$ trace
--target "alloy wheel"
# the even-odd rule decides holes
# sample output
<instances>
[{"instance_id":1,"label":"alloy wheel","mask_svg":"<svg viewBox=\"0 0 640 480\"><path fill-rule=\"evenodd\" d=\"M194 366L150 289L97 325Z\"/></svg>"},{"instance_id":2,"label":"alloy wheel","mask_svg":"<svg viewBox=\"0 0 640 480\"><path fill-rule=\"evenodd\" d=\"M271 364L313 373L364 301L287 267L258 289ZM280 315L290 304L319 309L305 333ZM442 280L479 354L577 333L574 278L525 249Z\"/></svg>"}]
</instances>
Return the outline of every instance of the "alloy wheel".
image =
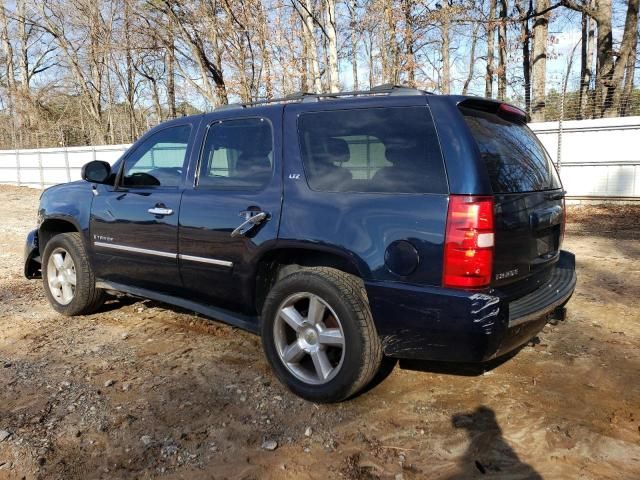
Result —
<instances>
[{"instance_id":1,"label":"alloy wheel","mask_svg":"<svg viewBox=\"0 0 640 480\"><path fill-rule=\"evenodd\" d=\"M273 330L275 344L278 355L285 366L294 376L305 383L318 385L327 383L335 377L342 366L345 353L345 344L343 328L338 317L332 308L320 297L312 293L304 292L289 296L279 307Z\"/></svg>"},{"instance_id":2,"label":"alloy wheel","mask_svg":"<svg viewBox=\"0 0 640 480\"><path fill-rule=\"evenodd\" d=\"M54 299L61 305L68 305L73 299L75 295L76 283L76 276L75 265L71 256L65 249L58 247L50 254L47 266L47 280L50 291Z\"/></svg>"}]
</instances>

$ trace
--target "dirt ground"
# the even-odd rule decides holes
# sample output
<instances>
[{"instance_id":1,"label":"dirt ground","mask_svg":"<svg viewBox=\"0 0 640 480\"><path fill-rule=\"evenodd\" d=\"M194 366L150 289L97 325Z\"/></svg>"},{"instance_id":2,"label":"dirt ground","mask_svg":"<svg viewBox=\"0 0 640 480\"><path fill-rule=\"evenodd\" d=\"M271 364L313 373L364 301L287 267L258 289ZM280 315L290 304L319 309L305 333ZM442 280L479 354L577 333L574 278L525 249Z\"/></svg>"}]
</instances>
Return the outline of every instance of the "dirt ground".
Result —
<instances>
[{"instance_id":1,"label":"dirt ground","mask_svg":"<svg viewBox=\"0 0 640 480\"><path fill-rule=\"evenodd\" d=\"M114 300L96 315L65 319L47 305L40 281L27 281L21 276L23 239L35 223L38 191L0 186L0 478L183 478L372 479L535 478L640 479L640 208L573 207L564 247L577 253L579 282L564 322L546 327L535 342L493 370L477 375L442 373L427 365L397 366L386 380L364 395L339 405L317 405L297 399L276 381L265 362L258 337L151 301ZM263 449L264 441L277 441L276 450Z\"/></svg>"}]
</instances>

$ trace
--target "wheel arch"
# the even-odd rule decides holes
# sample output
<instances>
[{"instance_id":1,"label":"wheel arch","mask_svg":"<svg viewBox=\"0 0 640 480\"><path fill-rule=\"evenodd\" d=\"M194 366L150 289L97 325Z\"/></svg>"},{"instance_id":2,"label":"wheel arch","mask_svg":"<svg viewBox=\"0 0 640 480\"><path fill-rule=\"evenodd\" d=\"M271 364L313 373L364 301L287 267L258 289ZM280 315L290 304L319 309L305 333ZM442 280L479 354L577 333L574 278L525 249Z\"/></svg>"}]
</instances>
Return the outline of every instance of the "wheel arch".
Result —
<instances>
[{"instance_id":1,"label":"wheel arch","mask_svg":"<svg viewBox=\"0 0 640 480\"><path fill-rule=\"evenodd\" d=\"M272 249L264 253L257 262L255 280L255 304L256 310L260 315L266 297L271 288L278 280L291 273L306 267L316 267L321 266L334 268L364 279L369 276L369 270L360 259L355 258L340 250L329 248L321 248L303 245L283 246Z\"/></svg>"},{"instance_id":2,"label":"wheel arch","mask_svg":"<svg viewBox=\"0 0 640 480\"><path fill-rule=\"evenodd\" d=\"M43 255L46 245L54 236L62 233L81 232L81 230L75 221L67 217L49 217L44 220L38 229L38 243L40 255Z\"/></svg>"}]
</instances>

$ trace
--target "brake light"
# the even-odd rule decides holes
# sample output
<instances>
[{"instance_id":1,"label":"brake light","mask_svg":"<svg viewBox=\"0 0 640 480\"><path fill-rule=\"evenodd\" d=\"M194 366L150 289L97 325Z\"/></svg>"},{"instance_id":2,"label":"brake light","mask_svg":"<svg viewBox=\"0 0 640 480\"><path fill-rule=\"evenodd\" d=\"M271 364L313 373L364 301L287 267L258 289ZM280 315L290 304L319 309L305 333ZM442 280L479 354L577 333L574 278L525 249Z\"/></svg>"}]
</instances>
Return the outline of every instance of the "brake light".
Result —
<instances>
[{"instance_id":1,"label":"brake light","mask_svg":"<svg viewBox=\"0 0 640 480\"><path fill-rule=\"evenodd\" d=\"M514 115L526 119L527 113L522 110L518 108L508 104L502 103L498 108L498 113L502 113L508 115Z\"/></svg>"},{"instance_id":2,"label":"brake light","mask_svg":"<svg viewBox=\"0 0 640 480\"><path fill-rule=\"evenodd\" d=\"M443 283L444 287L465 288L476 288L488 286L491 280L493 263L494 233L493 197L456 195L451 195L449 200L444 253Z\"/></svg>"}]
</instances>

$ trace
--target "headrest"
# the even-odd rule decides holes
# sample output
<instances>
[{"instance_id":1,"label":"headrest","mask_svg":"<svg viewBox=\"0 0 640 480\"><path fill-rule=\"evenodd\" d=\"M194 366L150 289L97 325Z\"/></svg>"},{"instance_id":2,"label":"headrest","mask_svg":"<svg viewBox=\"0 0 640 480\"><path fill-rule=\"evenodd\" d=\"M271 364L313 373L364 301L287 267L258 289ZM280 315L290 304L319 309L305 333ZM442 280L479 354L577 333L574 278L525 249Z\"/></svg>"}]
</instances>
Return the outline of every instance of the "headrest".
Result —
<instances>
[{"instance_id":1,"label":"headrest","mask_svg":"<svg viewBox=\"0 0 640 480\"><path fill-rule=\"evenodd\" d=\"M313 156L316 163L326 164L343 163L349 161L350 157L350 151L347 142L343 139L332 137L322 139L320 138L315 140L311 145Z\"/></svg>"},{"instance_id":2,"label":"headrest","mask_svg":"<svg viewBox=\"0 0 640 480\"><path fill-rule=\"evenodd\" d=\"M388 161L394 165L399 165L406 163L413 162L416 156L421 155L421 149L419 146L411 144L390 144L385 146L385 156Z\"/></svg>"},{"instance_id":3,"label":"headrest","mask_svg":"<svg viewBox=\"0 0 640 480\"><path fill-rule=\"evenodd\" d=\"M344 163L350 159L350 152L348 144L345 140L338 138L330 137L327 141L327 153L332 156L334 162Z\"/></svg>"}]
</instances>

